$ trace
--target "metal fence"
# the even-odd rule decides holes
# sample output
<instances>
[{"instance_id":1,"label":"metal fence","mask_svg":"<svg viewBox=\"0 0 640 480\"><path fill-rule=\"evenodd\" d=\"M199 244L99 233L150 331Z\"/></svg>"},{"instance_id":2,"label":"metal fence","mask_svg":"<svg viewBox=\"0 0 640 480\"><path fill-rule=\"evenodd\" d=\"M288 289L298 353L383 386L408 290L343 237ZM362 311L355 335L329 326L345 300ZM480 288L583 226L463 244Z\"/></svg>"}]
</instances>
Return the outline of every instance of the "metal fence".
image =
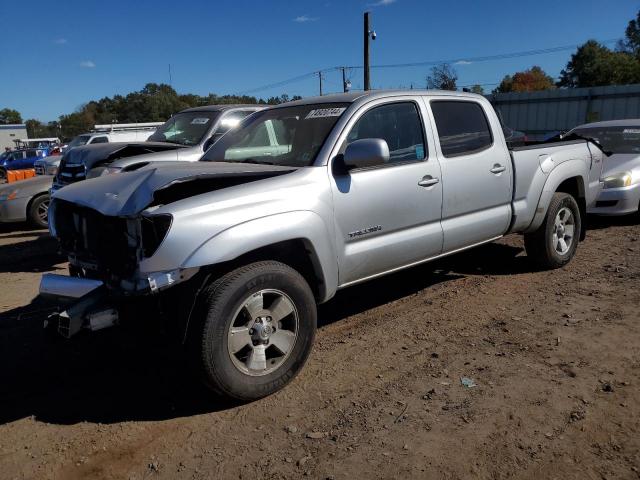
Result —
<instances>
[{"instance_id":1,"label":"metal fence","mask_svg":"<svg viewBox=\"0 0 640 480\"><path fill-rule=\"evenodd\" d=\"M486 96L501 114L506 125L514 129L525 132L531 139L540 140L558 131L565 131L584 123L604 120L640 118L640 84L629 85L564 89L559 89L535 92L507 93L492 94Z\"/></svg>"}]
</instances>

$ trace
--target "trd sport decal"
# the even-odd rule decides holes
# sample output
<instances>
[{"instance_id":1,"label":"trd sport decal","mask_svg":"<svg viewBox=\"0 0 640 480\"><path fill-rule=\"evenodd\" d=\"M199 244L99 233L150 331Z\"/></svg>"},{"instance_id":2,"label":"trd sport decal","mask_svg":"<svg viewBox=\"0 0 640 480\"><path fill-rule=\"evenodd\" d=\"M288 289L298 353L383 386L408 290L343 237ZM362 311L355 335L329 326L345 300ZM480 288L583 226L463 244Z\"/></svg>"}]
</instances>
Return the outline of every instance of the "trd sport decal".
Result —
<instances>
[{"instance_id":1,"label":"trd sport decal","mask_svg":"<svg viewBox=\"0 0 640 480\"><path fill-rule=\"evenodd\" d=\"M375 226L367 227L367 228L360 230L348 233L348 237L351 238L362 236L371 233L382 230L382 229L381 225L377 225Z\"/></svg>"}]
</instances>

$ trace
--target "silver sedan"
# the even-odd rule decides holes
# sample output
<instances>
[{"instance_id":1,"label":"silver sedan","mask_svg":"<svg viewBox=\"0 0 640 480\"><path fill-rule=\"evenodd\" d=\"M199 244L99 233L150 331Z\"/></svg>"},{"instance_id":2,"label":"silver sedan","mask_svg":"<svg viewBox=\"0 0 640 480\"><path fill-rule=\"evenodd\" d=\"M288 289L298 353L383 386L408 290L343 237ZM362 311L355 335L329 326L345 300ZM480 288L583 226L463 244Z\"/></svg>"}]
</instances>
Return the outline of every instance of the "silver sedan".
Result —
<instances>
[{"instance_id":1,"label":"silver sedan","mask_svg":"<svg viewBox=\"0 0 640 480\"><path fill-rule=\"evenodd\" d=\"M43 228L47 228L48 224L49 191L54 177L50 175L43 175L41 176L36 176L26 180L0 185L0 223L7 222L22 222L28 220L34 225Z\"/></svg>"},{"instance_id":2,"label":"silver sedan","mask_svg":"<svg viewBox=\"0 0 640 480\"><path fill-rule=\"evenodd\" d=\"M623 215L637 213L640 208L640 119L626 119L591 123L579 126L568 132L567 137L573 133L586 137L593 138L602 144L603 148L611 153L610 157L605 157L602 175L604 186L595 203L588 211L593 214L606 215Z\"/></svg>"}]
</instances>

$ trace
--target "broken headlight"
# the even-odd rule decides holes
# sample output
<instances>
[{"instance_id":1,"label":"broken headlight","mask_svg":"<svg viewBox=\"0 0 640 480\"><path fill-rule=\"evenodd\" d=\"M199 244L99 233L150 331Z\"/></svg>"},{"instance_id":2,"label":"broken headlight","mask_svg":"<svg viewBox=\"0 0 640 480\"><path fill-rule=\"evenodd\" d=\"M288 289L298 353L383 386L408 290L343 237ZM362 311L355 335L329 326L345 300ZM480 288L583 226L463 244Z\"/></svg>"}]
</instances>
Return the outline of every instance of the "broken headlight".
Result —
<instances>
[{"instance_id":1,"label":"broken headlight","mask_svg":"<svg viewBox=\"0 0 640 480\"><path fill-rule=\"evenodd\" d=\"M146 216L142 217L141 223L142 243L143 253L146 258L148 258L152 256L158 248L166 236L170 228L172 221L172 216L168 214L159 214L161 215Z\"/></svg>"}]
</instances>

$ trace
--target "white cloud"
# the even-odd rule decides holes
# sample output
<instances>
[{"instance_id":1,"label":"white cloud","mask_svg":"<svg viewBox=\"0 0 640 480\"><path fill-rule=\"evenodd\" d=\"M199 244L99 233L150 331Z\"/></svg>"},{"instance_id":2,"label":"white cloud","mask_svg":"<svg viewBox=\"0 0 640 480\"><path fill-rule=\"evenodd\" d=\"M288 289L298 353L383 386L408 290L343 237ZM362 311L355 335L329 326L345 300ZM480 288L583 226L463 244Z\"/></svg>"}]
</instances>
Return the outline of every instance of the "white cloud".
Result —
<instances>
[{"instance_id":1,"label":"white cloud","mask_svg":"<svg viewBox=\"0 0 640 480\"><path fill-rule=\"evenodd\" d=\"M96 65L93 61L89 60L84 61L80 62L80 66L84 68L95 68L96 66Z\"/></svg>"},{"instance_id":2,"label":"white cloud","mask_svg":"<svg viewBox=\"0 0 640 480\"><path fill-rule=\"evenodd\" d=\"M293 21L299 23L303 23L315 21L318 19L314 17L310 17L307 15L302 15L293 19Z\"/></svg>"},{"instance_id":3,"label":"white cloud","mask_svg":"<svg viewBox=\"0 0 640 480\"><path fill-rule=\"evenodd\" d=\"M454 65L469 65L473 63L474 62L463 60L459 60L454 63Z\"/></svg>"},{"instance_id":4,"label":"white cloud","mask_svg":"<svg viewBox=\"0 0 640 480\"><path fill-rule=\"evenodd\" d=\"M392 4L396 2L398 0L378 0L378 1L374 3L368 4L368 6L374 7L383 6L387 6Z\"/></svg>"},{"instance_id":5,"label":"white cloud","mask_svg":"<svg viewBox=\"0 0 640 480\"><path fill-rule=\"evenodd\" d=\"M62 45L67 44L67 39L63 38L57 38L59 39L55 39L54 42L55 44Z\"/></svg>"}]
</instances>

